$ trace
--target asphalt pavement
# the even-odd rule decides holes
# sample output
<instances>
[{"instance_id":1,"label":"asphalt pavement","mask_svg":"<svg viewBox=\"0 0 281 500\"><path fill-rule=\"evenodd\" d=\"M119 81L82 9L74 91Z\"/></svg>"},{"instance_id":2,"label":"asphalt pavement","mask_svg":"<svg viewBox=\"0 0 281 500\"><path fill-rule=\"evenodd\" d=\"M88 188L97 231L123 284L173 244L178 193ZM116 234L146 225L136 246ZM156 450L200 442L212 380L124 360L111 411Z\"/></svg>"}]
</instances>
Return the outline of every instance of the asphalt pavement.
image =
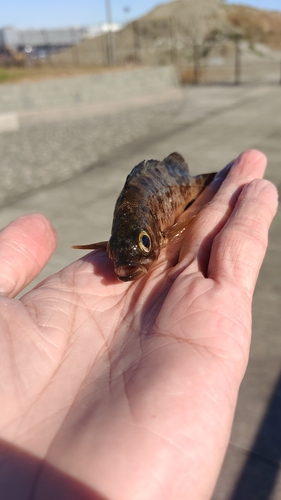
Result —
<instances>
[{"instance_id":1,"label":"asphalt pavement","mask_svg":"<svg viewBox=\"0 0 281 500\"><path fill-rule=\"evenodd\" d=\"M140 139L135 138L130 142L116 147L115 151L106 149L104 157L93 163L91 168L63 182L37 190L0 209L0 228L16 217L29 212L41 212L49 218L57 231L59 239L58 247L51 260L34 284L81 256L70 245L108 239L115 201L127 175L134 165L145 159L161 159L174 151L180 152L188 162L193 174L218 170L244 150L250 148L261 149L268 157L267 178L276 184L280 193L281 181L280 154L281 146L281 87L271 85L251 87L246 85L241 87L229 86L190 87L183 90L181 104L174 115L158 117L155 107L155 127ZM281 449L281 279L281 214L279 209L271 228L268 249L255 292L253 308L253 338L249 366L241 387L232 434L225 460L212 500L281 500L281 476L280 471Z\"/></svg>"}]
</instances>

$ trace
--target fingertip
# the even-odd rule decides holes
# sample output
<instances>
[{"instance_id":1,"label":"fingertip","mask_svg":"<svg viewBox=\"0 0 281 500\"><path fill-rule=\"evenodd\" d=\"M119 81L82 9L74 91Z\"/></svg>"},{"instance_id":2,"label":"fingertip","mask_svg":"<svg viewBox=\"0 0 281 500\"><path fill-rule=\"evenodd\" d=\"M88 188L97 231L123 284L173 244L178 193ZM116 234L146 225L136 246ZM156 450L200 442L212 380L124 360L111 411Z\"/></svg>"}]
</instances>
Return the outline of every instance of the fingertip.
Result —
<instances>
[{"instance_id":1,"label":"fingertip","mask_svg":"<svg viewBox=\"0 0 281 500\"><path fill-rule=\"evenodd\" d=\"M252 172L258 177L262 177L266 168L267 164L267 158L265 154L259 150L253 149L249 149L241 153L234 162L234 166L239 169L240 167L246 173L247 171Z\"/></svg>"},{"instance_id":2,"label":"fingertip","mask_svg":"<svg viewBox=\"0 0 281 500\"><path fill-rule=\"evenodd\" d=\"M232 184L234 179L236 184L239 183L241 187L246 183L255 178L262 178L266 169L267 159L264 153L255 149L250 149L243 152L235 159L230 162L221 170L217 172L212 182L203 193L200 198L200 205L202 205L209 201L219 190L222 184L224 184L224 189L226 184ZM196 207L196 201L193 206Z\"/></svg>"},{"instance_id":3,"label":"fingertip","mask_svg":"<svg viewBox=\"0 0 281 500\"><path fill-rule=\"evenodd\" d=\"M45 249L47 245L51 252L55 249L57 242L57 232L56 232L48 218L42 214L38 213L30 213L22 216L13 222L17 225L20 224L25 231L29 238L34 238L37 244L44 244Z\"/></svg>"},{"instance_id":4,"label":"fingertip","mask_svg":"<svg viewBox=\"0 0 281 500\"><path fill-rule=\"evenodd\" d=\"M264 164L268 163L267 162L267 158L265 154L261 151L256 149L248 149L244 151L238 156L237 160L243 158L248 160L252 162L260 162Z\"/></svg>"}]
</instances>

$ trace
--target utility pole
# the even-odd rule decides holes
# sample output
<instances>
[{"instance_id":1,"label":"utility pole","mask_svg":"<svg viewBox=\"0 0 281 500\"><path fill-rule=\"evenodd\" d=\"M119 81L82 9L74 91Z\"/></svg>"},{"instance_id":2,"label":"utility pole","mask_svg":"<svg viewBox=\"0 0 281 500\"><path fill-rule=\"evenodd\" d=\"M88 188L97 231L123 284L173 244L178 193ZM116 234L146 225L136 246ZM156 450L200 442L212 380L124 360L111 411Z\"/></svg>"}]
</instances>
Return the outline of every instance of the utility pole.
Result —
<instances>
[{"instance_id":1,"label":"utility pole","mask_svg":"<svg viewBox=\"0 0 281 500\"><path fill-rule=\"evenodd\" d=\"M199 72L200 54L200 50L198 42L196 40L192 40L193 48L193 66L194 70L193 77L193 84L197 85L199 82Z\"/></svg>"},{"instance_id":2,"label":"utility pole","mask_svg":"<svg viewBox=\"0 0 281 500\"><path fill-rule=\"evenodd\" d=\"M111 7L110 0L105 0L106 4L106 19L108 31L107 33L107 37L108 61L108 65L111 66L114 64L114 44L112 28L112 20Z\"/></svg>"},{"instance_id":3,"label":"utility pole","mask_svg":"<svg viewBox=\"0 0 281 500\"><path fill-rule=\"evenodd\" d=\"M230 40L232 40L234 44L234 84L238 86L241 82L241 58L240 41L242 37L241 33L233 32L228 35Z\"/></svg>"},{"instance_id":4,"label":"utility pole","mask_svg":"<svg viewBox=\"0 0 281 500\"><path fill-rule=\"evenodd\" d=\"M235 85L239 85L241 82L241 61L240 42L240 36L236 36L234 37L235 51L235 82L234 80Z\"/></svg>"}]
</instances>

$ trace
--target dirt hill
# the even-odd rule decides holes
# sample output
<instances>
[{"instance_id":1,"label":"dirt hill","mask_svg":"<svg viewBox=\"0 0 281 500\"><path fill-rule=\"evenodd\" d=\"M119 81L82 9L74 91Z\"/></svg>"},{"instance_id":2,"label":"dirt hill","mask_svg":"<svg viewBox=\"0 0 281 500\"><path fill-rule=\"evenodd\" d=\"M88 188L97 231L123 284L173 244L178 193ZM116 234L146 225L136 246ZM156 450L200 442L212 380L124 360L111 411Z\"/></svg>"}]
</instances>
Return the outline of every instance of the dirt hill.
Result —
<instances>
[{"instance_id":1,"label":"dirt hill","mask_svg":"<svg viewBox=\"0 0 281 500\"><path fill-rule=\"evenodd\" d=\"M257 9L246 6L229 4L225 6L227 17L233 28L241 31L245 38L250 40L250 41L263 43L274 48L281 48L281 12Z\"/></svg>"},{"instance_id":2,"label":"dirt hill","mask_svg":"<svg viewBox=\"0 0 281 500\"><path fill-rule=\"evenodd\" d=\"M103 66L109 63L118 65L131 63L154 64L179 63L192 60L196 51L200 50L200 56L206 56L220 44L220 51L227 50L227 41L230 34L238 33L251 42L258 42L267 44L274 48L281 48L281 13L266 11L238 5L225 4L222 0L175 0L166 4L160 4L146 15L129 24L119 32L86 40L79 45L53 56L51 61L55 65L90 65Z\"/></svg>"}]
</instances>

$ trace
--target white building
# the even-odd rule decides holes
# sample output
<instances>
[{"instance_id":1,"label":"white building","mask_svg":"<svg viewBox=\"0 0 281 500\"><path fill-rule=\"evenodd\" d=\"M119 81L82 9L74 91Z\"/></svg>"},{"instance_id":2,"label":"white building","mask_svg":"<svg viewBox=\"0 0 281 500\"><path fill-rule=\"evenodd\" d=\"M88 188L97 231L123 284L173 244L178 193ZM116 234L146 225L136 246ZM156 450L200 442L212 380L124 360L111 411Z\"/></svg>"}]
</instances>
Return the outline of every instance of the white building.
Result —
<instances>
[{"instance_id":1,"label":"white building","mask_svg":"<svg viewBox=\"0 0 281 500\"><path fill-rule=\"evenodd\" d=\"M34 56L41 53L41 55L45 54L45 57L52 52L72 46L80 42L85 36L87 29L82 27L75 27L52 29L19 29L11 27L4 27L0 29L0 50L9 49L18 52L25 52L28 54L33 54Z\"/></svg>"}]
</instances>

